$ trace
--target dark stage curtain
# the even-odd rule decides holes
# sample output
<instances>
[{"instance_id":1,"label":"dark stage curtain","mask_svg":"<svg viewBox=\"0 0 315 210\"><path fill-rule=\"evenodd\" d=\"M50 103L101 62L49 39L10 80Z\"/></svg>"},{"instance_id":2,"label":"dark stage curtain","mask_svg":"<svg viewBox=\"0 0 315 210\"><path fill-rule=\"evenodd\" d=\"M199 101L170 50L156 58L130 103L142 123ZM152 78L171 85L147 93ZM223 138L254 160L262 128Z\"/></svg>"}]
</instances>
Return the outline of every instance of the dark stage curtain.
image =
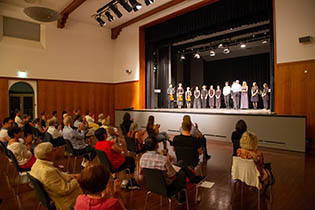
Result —
<instances>
[{"instance_id":1,"label":"dark stage curtain","mask_svg":"<svg viewBox=\"0 0 315 210\"><path fill-rule=\"evenodd\" d=\"M204 67L204 82L207 86L214 85L215 88L219 84L222 90L227 80L231 86L233 81L239 80L241 85L243 81L246 81L249 88L249 101L250 99L250 92L253 82L257 82L259 89L262 90L263 83L270 85L270 56L268 52L264 54L260 54L248 56L240 57L229 59L220 60L209 62L205 62ZM260 100L259 105L262 109L262 104Z\"/></svg>"},{"instance_id":2,"label":"dark stage curtain","mask_svg":"<svg viewBox=\"0 0 315 210\"><path fill-rule=\"evenodd\" d=\"M210 34L215 32L237 27L242 25L255 23L266 20L270 20L272 16L272 0L220 0L220 1L192 12L185 14L146 29L146 43L172 43L189 39L202 35Z\"/></svg>"}]
</instances>

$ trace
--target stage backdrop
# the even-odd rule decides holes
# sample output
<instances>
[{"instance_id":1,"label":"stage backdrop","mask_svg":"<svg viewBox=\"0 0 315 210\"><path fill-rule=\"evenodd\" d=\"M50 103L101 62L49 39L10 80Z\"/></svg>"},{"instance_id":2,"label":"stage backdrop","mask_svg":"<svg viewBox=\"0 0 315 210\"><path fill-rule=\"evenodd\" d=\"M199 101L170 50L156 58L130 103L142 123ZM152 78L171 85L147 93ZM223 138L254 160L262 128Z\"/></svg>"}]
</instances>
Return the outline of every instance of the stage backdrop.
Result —
<instances>
[{"instance_id":1,"label":"stage backdrop","mask_svg":"<svg viewBox=\"0 0 315 210\"><path fill-rule=\"evenodd\" d=\"M266 82L270 86L270 57L269 53L260 54L240 57L229 59L220 60L209 62L204 62L204 84L208 87L211 85L217 86L219 84L222 90L226 81L228 81L231 86L232 82L238 79L242 85L242 81L246 81L249 87L249 101L250 99L250 90L254 81L258 83L259 89L262 89L262 85Z\"/></svg>"}]
</instances>

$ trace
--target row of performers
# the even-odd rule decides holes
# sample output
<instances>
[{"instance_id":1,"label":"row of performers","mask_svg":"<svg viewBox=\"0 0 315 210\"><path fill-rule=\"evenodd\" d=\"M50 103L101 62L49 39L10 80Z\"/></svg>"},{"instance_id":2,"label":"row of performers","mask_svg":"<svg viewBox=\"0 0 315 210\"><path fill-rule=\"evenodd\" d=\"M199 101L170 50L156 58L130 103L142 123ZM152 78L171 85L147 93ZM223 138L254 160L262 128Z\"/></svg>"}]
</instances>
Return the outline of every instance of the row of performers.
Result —
<instances>
[{"instance_id":1,"label":"row of performers","mask_svg":"<svg viewBox=\"0 0 315 210\"><path fill-rule=\"evenodd\" d=\"M176 101L178 109L184 107L184 100L185 98L187 108L192 108L192 101L193 103L193 108L207 108L207 100L209 97L209 104L210 108L221 108L221 98L222 92L218 84L216 91L211 84L209 91L204 84L200 92L198 86L196 86L193 94L194 100L192 98L192 90L188 86L185 93L181 83L179 83L176 92L171 83L167 91L168 97L168 107L173 109ZM239 80L235 80L230 88L229 82L225 82L223 90L224 101L226 108L232 108L230 102L231 97L233 101L233 109L249 109L248 90L248 85L244 80L241 86ZM261 91L259 89L256 82L254 82L251 91L251 96L250 101L252 102L254 110L258 108L259 95L262 97L264 109L269 109L269 97L268 92L271 92L268 86L265 82ZM176 93L177 100L175 100L175 95Z\"/></svg>"}]
</instances>

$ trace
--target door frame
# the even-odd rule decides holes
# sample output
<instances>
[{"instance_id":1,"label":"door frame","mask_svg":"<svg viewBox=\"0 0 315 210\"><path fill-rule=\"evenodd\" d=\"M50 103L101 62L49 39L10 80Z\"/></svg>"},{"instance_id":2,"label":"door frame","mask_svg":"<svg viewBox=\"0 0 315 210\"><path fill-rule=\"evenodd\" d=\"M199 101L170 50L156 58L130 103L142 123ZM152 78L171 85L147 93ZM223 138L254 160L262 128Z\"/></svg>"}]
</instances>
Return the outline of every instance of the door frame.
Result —
<instances>
[{"instance_id":1,"label":"door frame","mask_svg":"<svg viewBox=\"0 0 315 210\"><path fill-rule=\"evenodd\" d=\"M38 114L37 99L38 101L37 97L38 93L37 88L37 81L35 80L8 80L8 97L10 97L9 91L12 86L17 83L22 82L29 84L33 89L34 93L33 102L34 115L34 119L38 117ZM10 101L9 103L10 98L8 98L8 109L9 109L9 105ZM20 93L19 95L21 95ZM9 112L9 110L7 111Z\"/></svg>"}]
</instances>

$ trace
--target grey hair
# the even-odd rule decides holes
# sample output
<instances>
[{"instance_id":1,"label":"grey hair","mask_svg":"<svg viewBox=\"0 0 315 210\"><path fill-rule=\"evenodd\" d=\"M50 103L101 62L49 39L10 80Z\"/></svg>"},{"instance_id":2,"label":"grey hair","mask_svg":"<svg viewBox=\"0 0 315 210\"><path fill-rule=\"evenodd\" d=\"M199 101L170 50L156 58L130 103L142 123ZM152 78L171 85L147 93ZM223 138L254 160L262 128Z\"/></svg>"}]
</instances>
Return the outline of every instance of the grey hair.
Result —
<instances>
[{"instance_id":1,"label":"grey hair","mask_svg":"<svg viewBox=\"0 0 315 210\"><path fill-rule=\"evenodd\" d=\"M34 154L36 158L41 160L46 158L46 154L52 151L53 147L53 145L49 142L44 142L39 144L35 147L34 152Z\"/></svg>"}]
</instances>

